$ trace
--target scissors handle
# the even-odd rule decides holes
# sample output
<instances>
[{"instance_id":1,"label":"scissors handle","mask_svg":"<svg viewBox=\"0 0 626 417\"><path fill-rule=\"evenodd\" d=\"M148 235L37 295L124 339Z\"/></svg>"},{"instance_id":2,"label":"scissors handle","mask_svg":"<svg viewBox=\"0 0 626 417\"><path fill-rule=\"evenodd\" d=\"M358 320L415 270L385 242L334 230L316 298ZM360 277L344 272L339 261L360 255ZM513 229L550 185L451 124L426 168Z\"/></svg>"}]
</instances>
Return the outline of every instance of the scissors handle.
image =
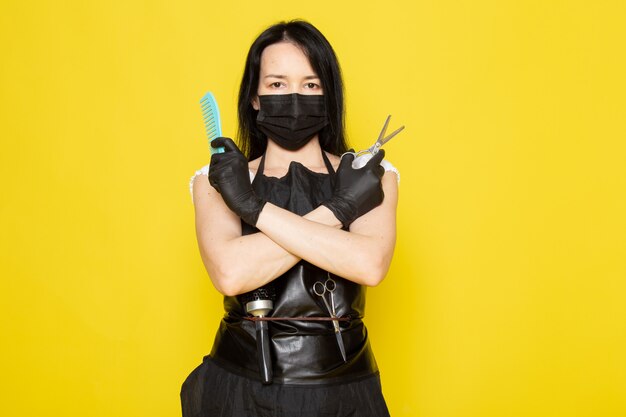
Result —
<instances>
[{"instance_id":1,"label":"scissors handle","mask_svg":"<svg viewBox=\"0 0 626 417\"><path fill-rule=\"evenodd\" d=\"M328 272L328 278L324 284L326 291L330 293L330 298L332 310L331 311L332 316L336 316L334 297L334 292L336 288L336 283L331 277L330 279L330 275Z\"/></svg>"},{"instance_id":2,"label":"scissors handle","mask_svg":"<svg viewBox=\"0 0 626 417\"><path fill-rule=\"evenodd\" d=\"M313 290L315 294L323 298L324 295L327 289L325 284L320 281L318 281L313 284Z\"/></svg>"}]
</instances>

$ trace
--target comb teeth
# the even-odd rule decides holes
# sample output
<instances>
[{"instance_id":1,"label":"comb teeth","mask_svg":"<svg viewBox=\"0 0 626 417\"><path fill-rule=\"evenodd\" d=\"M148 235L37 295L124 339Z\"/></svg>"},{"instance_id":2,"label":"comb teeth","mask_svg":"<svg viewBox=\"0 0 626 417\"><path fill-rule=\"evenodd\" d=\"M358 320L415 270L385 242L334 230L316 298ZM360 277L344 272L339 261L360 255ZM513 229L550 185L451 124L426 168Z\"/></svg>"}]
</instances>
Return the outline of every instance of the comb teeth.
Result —
<instances>
[{"instance_id":1,"label":"comb teeth","mask_svg":"<svg viewBox=\"0 0 626 417\"><path fill-rule=\"evenodd\" d=\"M211 153L219 152L223 152L223 148L219 148L216 150L210 146L210 142L216 138L222 136L219 111L217 103L212 93L210 92L204 95L200 101L202 115Z\"/></svg>"}]
</instances>

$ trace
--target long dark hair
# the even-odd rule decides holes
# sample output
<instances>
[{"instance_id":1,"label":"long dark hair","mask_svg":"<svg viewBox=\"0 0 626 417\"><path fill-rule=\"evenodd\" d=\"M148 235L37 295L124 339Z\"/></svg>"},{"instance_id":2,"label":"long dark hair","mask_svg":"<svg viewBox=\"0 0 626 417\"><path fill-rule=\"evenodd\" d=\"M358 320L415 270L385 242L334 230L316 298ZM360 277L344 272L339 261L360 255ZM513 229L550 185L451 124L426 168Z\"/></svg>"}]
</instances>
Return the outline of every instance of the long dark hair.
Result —
<instances>
[{"instance_id":1,"label":"long dark hair","mask_svg":"<svg viewBox=\"0 0 626 417\"><path fill-rule=\"evenodd\" d=\"M252 107L251 101L257 95L260 73L261 54L267 46L284 41L289 41L299 46L308 58L312 67L320 79L324 94L326 107L328 111L329 124L320 131L319 138L322 149L336 155L346 152L347 148L344 125L344 97L343 84L340 67L336 56L330 44L320 31L311 24L302 20L294 20L287 22L281 22L270 27L261 33L253 43L248 53L238 99L238 117L239 121L238 138L243 153L250 160L257 158L263 154L267 145L267 136L260 131L256 125L257 110Z\"/></svg>"}]
</instances>

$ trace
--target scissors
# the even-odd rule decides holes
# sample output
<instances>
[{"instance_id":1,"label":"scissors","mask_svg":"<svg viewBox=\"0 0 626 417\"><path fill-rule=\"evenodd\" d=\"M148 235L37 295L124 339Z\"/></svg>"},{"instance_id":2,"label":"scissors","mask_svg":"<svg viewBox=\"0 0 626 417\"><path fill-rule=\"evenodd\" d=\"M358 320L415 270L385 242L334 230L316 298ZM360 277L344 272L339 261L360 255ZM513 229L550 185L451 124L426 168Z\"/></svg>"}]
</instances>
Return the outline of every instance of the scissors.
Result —
<instances>
[{"instance_id":1,"label":"scissors","mask_svg":"<svg viewBox=\"0 0 626 417\"><path fill-rule=\"evenodd\" d=\"M313 286L313 290L315 294L322 298L323 301L331 316L337 341L343 361L347 362L345 347L341 333L341 330L337 319L333 293L336 288L336 282L329 276L325 282L319 281L315 282ZM330 294L330 306L325 296L326 292Z\"/></svg>"},{"instance_id":2,"label":"scissors","mask_svg":"<svg viewBox=\"0 0 626 417\"><path fill-rule=\"evenodd\" d=\"M376 155L382 146L402 131L405 127L404 125L400 127L390 134L386 136L385 135L391 116L392 115L388 115L381 131L376 142L370 147L364 150L359 151L355 154L355 158L369 153L372 156Z\"/></svg>"}]
</instances>

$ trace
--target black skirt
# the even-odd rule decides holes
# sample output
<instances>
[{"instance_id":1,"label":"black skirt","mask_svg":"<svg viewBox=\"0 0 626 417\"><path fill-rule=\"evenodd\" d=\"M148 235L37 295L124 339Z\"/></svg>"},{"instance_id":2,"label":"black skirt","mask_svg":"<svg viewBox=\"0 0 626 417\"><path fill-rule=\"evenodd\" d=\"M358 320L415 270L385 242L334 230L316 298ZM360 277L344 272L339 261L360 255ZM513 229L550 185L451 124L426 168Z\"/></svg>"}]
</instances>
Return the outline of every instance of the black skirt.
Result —
<instances>
[{"instance_id":1,"label":"black skirt","mask_svg":"<svg viewBox=\"0 0 626 417\"><path fill-rule=\"evenodd\" d=\"M181 390L182 413L184 417L216 416L225 417L353 417L361 416L378 417L388 417L389 413L381 389L380 379L378 374L352 382L330 385L288 385L278 384L264 385L259 381L234 374L223 368L208 356L205 356L202 364L192 371L183 384Z\"/></svg>"}]
</instances>

